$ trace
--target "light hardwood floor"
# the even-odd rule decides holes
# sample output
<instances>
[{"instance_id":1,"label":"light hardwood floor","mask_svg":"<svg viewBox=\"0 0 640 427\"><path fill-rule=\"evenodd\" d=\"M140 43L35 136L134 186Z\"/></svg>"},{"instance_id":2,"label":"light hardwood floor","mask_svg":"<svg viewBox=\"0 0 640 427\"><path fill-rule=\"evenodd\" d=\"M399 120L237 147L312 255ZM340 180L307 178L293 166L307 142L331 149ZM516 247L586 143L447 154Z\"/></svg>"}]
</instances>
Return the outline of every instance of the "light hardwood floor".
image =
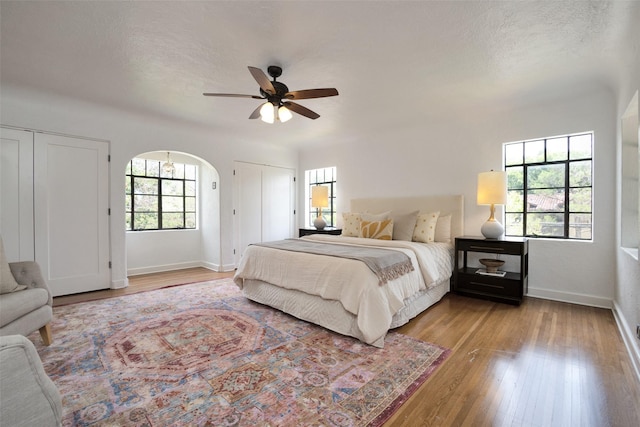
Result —
<instances>
[{"instance_id":1,"label":"light hardwood floor","mask_svg":"<svg viewBox=\"0 0 640 427\"><path fill-rule=\"evenodd\" d=\"M401 333L451 349L451 355L412 397L395 413L385 426L581 426L640 427L640 386L610 310L600 309L530 298L518 307L449 294L443 300L396 331ZM131 277L129 289L113 291L102 291L53 299L56 305L128 294L176 284L231 277L233 273L217 273L204 269L190 269L173 272Z\"/></svg>"}]
</instances>

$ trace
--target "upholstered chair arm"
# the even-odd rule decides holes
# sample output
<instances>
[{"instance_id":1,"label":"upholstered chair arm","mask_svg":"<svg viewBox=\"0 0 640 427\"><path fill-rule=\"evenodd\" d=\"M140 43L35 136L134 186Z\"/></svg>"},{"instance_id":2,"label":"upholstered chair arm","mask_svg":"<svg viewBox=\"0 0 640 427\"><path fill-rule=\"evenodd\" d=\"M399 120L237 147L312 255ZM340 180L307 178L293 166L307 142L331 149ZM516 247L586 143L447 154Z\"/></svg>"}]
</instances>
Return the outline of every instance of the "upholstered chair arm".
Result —
<instances>
[{"instance_id":1,"label":"upholstered chair arm","mask_svg":"<svg viewBox=\"0 0 640 427\"><path fill-rule=\"evenodd\" d=\"M42 288L47 290L49 296L48 301L48 305L52 306L53 301L51 292L41 273L39 265L33 261L21 261L9 263L11 271L17 283L21 285L24 285L30 288Z\"/></svg>"}]
</instances>

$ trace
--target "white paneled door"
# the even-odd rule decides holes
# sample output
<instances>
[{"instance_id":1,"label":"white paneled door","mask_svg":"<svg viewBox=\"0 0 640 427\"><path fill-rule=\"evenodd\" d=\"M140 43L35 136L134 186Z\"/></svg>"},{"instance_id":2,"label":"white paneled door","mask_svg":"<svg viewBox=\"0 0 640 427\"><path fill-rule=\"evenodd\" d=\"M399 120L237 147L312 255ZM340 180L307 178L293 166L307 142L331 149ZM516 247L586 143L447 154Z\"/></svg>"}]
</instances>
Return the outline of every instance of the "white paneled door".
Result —
<instances>
[{"instance_id":1,"label":"white paneled door","mask_svg":"<svg viewBox=\"0 0 640 427\"><path fill-rule=\"evenodd\" d=\"M2 237L6 255L9 262L34 260L33 205L33 132L14 129L0 128L0 233Z\"/></svg>"},{"instance_id":2,"label":"white paneled door","mask_svg":"<svg viewBox=\"0 0 640 427\"><path fill-rule=\"evenodd\" d=\"M265 241L280 240L293 237L295 232L294 195L295 175L293 169L282 168L241 162L234 162L234 233L235 261L237 266L246 247L250 244Z\"/></svg>"},{"instance_id":3,"label":"white paneled door","mask_svg":"<svg viewBox=\"0 0 640 427\"><path fill-rule=\"evenodd\" d=\"M110 288L109 247L109 166L108 162L109 146L108 142L39 133L35 133L34 149L35 259L39 264L54 296Z\"/></svg>"}]
</instances>

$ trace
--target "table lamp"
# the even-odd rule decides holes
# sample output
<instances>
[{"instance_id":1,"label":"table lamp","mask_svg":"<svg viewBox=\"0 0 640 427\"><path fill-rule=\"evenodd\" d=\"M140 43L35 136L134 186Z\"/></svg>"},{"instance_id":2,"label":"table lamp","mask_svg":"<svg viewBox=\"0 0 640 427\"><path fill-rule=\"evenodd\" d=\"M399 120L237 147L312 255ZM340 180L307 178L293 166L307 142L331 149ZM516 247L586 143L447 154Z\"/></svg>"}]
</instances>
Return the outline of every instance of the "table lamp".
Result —
<instances>
[{"instance_id":1,"label":"table lamp","mask_svg":"<svg viewBox=\"0 0 640 427\"><path fill-rule=\"evenodd\" d=\"M328 200L328 187L319 185L317 185L312 187L311 204L312 207L317 208L317 217L313 222L314 227L318 230L322 230L327 226L326 222L322 216L322 208L329 207Z\"/></svg>"},{"instance_id":2,"label":"table lamp","mask_svg":"<svg viewBox=\"0 0 640 427\"><path fill-rule=\"evenodd\" d=\"M506 172L492 170L489 172L483 172L478 175L477 196L477 205L490 205L490 218L481 226L481 232L484 237L488 239L499 239L504 233L504 228L501 223L495 219L495 205L504 205L506 202Z\"/></svg>"}]
</instances>

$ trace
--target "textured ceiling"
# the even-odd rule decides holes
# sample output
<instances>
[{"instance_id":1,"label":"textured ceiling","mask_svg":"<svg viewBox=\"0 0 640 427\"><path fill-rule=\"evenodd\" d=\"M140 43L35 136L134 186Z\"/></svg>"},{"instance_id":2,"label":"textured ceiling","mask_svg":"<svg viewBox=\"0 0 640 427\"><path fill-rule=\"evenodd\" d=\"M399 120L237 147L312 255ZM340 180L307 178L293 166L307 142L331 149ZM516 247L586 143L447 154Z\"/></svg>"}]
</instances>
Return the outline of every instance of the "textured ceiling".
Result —
<instances>
[{"instance_id":1,"label":"textured ceiling","mask_svg":"<svg viewBox=\"0 0 640 427\"><path fill-rule=\"evenodd\" d=\"M268 1L78 2L9 2L0 2L0 74L2 86L26 87L215 129L244 139L255 138L288 145L329 138L355 138L363 127L398 127L461 115L525 106L568 96L594 86L616 87L618 74L631 54L638 58L640 2L541 2L327 1L283 2ZM335 86L341 94L337 97L299 101L322 116L315 121L296 115L289 123L272 125L247 119L260 100L202 97L202 92L260 93L246 66L250 65L265 69L271 63L285 68L281 80L292 90Z\"/></svg>"}]
</instances>

